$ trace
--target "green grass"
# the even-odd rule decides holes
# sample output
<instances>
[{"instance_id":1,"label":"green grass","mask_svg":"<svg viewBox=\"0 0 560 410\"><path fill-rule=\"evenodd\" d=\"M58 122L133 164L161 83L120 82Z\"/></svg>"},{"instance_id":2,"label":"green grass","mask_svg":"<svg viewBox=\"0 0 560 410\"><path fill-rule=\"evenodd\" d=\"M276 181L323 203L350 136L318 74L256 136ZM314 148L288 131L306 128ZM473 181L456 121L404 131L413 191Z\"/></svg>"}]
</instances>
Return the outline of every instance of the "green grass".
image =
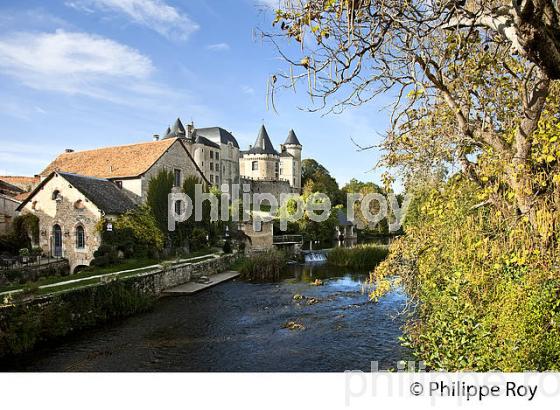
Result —
<instances>
[{"instance_id":1,"label":"green grass","mask_svg":"<svg viewBox=\"0 0 560 410\"><path fill-rule=\"evenodd\" d=\"M349 268L349 269L370 270L376 267L379 263L385 259L388 254L388 246L384 245L361 245L351 248L333 248L327 255L327 259L328 263L335 266Z\"/></svg>"},{"instance_id":2,"label":"green grass","mask_svg":"<svg viewBox=\"0 0 560 410\"><path fill-rule=\"evenodd\" d=\"M162 263L163 261L145 258L131 259L112 265L104 267L89 267L77 273L66 276L54 276L42 278L35 282L24 284L14 284L0 287L0 293L10 291L21 289L27 290L36 288L42 286L78 279L83 279L93 276L102 275L141 268ZM216 251L212 249L205 249L190 254L179 263L176 258L167 259L171 264L184 263L190 259L208 255ZM99 277L88 281L84 281L76 283L61 285L61 288L73 288L80 287L96 280L99 281ZM141 274L149 271L151 269L143 269L133 272L126 272L118 276L119 278ZM51 287L53 288L39 289L34 293L42 294L51 293L54 291L59 291L59 287ZM199 259L192 262L195 263L213 259L213 255L208 257Z\"/></svg>"},{"instance_id":3,"label":"green grass","mask_svg":"<svg viewBox=\"0 0 560 410\"><path fill-rule=\"evenodd\" d=\"M269 252L255 254L240 261L239 265L235 266L242 276L242 278L251 281L274 281L279 280L281 273L285 269L287 260L285 254L277 251L271 251Z\"/></svg>"}]
</instances>

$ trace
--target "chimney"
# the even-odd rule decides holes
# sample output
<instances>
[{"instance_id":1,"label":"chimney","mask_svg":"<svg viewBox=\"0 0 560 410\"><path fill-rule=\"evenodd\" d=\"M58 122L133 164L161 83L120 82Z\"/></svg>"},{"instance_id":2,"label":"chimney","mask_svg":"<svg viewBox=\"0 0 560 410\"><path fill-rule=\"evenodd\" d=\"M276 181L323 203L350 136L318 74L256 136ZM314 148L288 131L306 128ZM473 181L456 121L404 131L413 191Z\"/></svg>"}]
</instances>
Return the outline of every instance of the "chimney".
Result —
<instances>
[{"instance_id":1,"label":"chimney","mask_svg":"<svg viewBox=\"0 0 560 410\"><path fill-rule=\"evenodd\" d=\"M72 149L67 148L66 150L65 148L65 152L67 153L71 153L75 151Z\"/></svg>"},{"instance_id":2,"label":"chimney","mask_svg":"<svg viewBox=\"0 0 560 410\"><path fill-rule=\"evenodd\" d=\"M159 134L153 134L153 141L159 141Z\"/></svg>"},{"instance_id":3,"label":"chimney","mask_svg":"<svg viewBox=\"0 0 560 410\"><path fill-rule=\"evenodd\" d=\"M194 130L194 123L192 120L191 123L187 125L187 138L192 138L192 137Z\"/></svg>"}]
</instances>

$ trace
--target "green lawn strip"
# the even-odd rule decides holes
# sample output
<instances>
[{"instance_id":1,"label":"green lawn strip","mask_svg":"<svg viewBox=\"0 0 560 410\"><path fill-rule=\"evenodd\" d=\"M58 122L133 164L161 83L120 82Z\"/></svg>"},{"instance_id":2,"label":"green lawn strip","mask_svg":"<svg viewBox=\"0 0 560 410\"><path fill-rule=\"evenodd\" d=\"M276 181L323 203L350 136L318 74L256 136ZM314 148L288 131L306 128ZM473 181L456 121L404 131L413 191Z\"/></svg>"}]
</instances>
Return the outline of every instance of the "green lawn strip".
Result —
<instances>
[{"instance_id":1,"label":"green lawn strip","mask_svg":"<svg viewBox=\"0 0 560 410\"><path fill-rule=\"evenodd\" d=\"M138 260L130 260L116 265L100 268L89 268L71 276L46 278L35 283L30 287L38 288L38 294L46 294L60 291L62 289L73 289L99 282L100 278L96 276L115 274L119 278L125 278L135 276L152 271L161 261L146 259L140 259ZM208 260L215 259L215 255L208 255L213 250L197 252L203 254L197 257L194 252L192 257L180 260L172 259L165 261L175 265L185 263L194 260L190 263L196 263ZM25 291L30 288L29 284L23 286L19 285L7 286L0 289L0 293L10 291ZM63 282L58 286L51 286L59 282ZM89 280L84 280L95 275L96 277ZM147 267L144 269L140 268Z\"/></svg>"}]
</instances>

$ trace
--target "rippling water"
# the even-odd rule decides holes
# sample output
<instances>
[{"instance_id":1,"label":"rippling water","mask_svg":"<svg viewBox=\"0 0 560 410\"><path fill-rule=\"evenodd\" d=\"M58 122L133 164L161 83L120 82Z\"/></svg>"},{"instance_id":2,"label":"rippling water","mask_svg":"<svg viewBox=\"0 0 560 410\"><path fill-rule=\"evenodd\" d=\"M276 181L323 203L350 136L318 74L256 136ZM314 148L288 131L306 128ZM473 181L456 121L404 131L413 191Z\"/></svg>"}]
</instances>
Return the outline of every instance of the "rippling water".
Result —
<instances>
[{"instance_id":1,"label":"rippling water","mask_svg":"<svg viewBox=\"0 0 560 410\"><path fill-rule=\"evenodd\" d=\"M385 296L376 304L369 303L362 287L365 274L340 273L328 266L293 266L290 275L278 283L254 284L238 281L224 283L195 295L160 299L152 311L90 331L82 332L52 347L43 348L1 365L2 370L23 371L286 371L301 372L359 370L369 371L372 361L378 361L381 369L395 368L398 360L408 359L410 353L398 343L404 318L399 314L406 300L405 294L397 290ZM282 327L290 321L303 325L304 330L292 330ZM310 285L317 277L323 280L324 286ZM304 296L302 300L293 300L296 294Z\"/></svg>"}]
</instances>

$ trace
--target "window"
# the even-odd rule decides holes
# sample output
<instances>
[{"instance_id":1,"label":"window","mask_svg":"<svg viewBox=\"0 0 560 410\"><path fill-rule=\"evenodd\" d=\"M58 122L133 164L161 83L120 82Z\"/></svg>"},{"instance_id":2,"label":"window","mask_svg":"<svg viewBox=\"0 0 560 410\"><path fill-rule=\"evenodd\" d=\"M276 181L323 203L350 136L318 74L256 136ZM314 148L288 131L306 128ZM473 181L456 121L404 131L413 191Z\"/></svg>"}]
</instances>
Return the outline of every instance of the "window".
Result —
<instances>
[{"instance_id":1,"label":"window","mask_svg":"<svg viewBox=\"0 0 560 410\"><path fill-rule=\"evenodd\" d=\"M213 171L214 170L214 166L213 165L215 164L211 163L210 164L210 171Z\"/></svg>"},{"instance_id":2,"label":"window","mask_svg":"<svg viewBox=\"0 0 560 410\"><path fill-rule=\"evenodd\" d=\"M52 200L57 200L61 199L60 192L59 190L55 190L54 192L53 190L52 196Z\"/></svg>"},{"instance_id":3,"label":"window","mask_svg":"<svg viewBox=\"0 0 560 410\"><path fill-rule=\"evenodd\" d=\"M252 161L252 169L253 171L257 171L258 169L258 161Z\"/></svg>"},{"instance_id":4,"label":"window","mask_svg":"<svg viewBox=\"0 0 560 410\"><path fill-rule=\"evenodd\" d=\"M213 183L214 181L214 176L212 175L210 175L210 182Z\"/></svg>"},{"instance_id":5,"label":"window","mask_svg":"<svg viewBox=\"0 0 560 410\"><path fill-rule=\"evenodd\" d=\"M282 175L283 175L283 165L284 164L280 163L279 170L279 174Z\"/></svg>"},{"instance_id":6,"label":"window","mask_svg":"<svg viewBox=\"0 0 560 410\"><path fill-rule=\"evenodd\" d=\"M220 183L220 177L218 176L216 176L215 179L217 185L221 184Z\"/></svg>"},{"instance_id":7,"label":"window","mask_svg":"<svg viewBox=\"0 0 560 410\"><path fill-rule=\"evenodd\" d=\"M275 164L275 177L278 178L279 176L279 164L277 161Z\"/></svg>"},{"instance_id":8,"label":"window","mask_svg":"<svg viewBox=\"0 0 560 410\"><path fill-rule=\"evenodd\" d=\"M122 189L123 185L122 181L115 181L116 186L120 189Z\"/></svg>"},{"instance_id":9,"label":"window","mask_svg":"<svg viewBox=\"0 0 560 410\"><path fill-rule=\"evenodd\" d=\"M76 248L79 249L84 249L85 247L85 231L82 225L76 227Z\"/></svg>"},{"instance_id":10,"label":"window","mask_svg":"<svg viewBox=\"0 0 560 410\"><path fill-rule=\"evenodd\" d=\"M174 172L174 186L177 187L181 186L181 170L177 169L175 169Z\"/></svg>"},{"instance_id":11,"label":"window","mask_svg":"<svg viewBox=\"0 0 560 410\"><path fill-rule=\"evenodd\" d=\"M214 159L214 152L212 151L210 151L210 158L213 159Z\"/></svg>"},{"instance_id":12,"label":"window","mask_svg":"<svg viewBox=\"0 0 560 410\"><path fill-rule=\"evenodd\" d=\"M219 154L220 153L216 152L216 160L219 160Z\"/></svg>"}]
</instances>

